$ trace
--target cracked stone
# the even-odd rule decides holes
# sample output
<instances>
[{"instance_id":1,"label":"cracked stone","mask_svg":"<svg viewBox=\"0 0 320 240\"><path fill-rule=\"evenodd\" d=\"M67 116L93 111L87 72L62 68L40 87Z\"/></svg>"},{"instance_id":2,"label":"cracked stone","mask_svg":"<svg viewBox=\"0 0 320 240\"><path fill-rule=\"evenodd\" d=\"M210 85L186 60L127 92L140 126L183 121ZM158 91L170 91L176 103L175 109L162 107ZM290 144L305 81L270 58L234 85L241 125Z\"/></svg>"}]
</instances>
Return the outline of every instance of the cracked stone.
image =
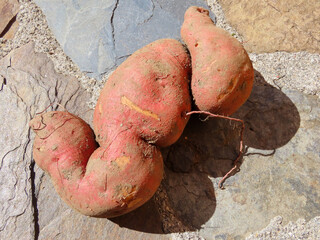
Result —
<instances>
[{"instance_id":1,"label":"cracked stone","mask_svg":"<svg viewBox=\"0 0 320 240\"><path fill-rule=\"evenodd\" d=\"M56 73L54 69L53 64L45 54L34 52L34 44L30 43L12 52L0 61L0 74L2 82L2 89L0 93L0 101L5 104L0 105L2 123L0 129L3 136L0 141L0 162L0 239L116 239L153 239L160 240L169 239L167 235L163 235L162 224L154 202L150 201L142 207L131 213L111 220L93 218L82 215L72 210L60 199L53 186L48 175L35 165L32 159L32 141L34 137L27 124L34 115L50 106L49 110L62 109L57 103L65 107L68 111L81 117L91 124L93 112L87 106L89 95L80 85L75 78Z\"/></svg>"},{"instance_id":2,"label":"cracked stone","mask_svg":"<svg viewBox=\"0 0 320 240\"><path fill-rule=\"evenodd\" d=\"M311 0L307 1L299 0L293 1L289 0L283 1L267 0L263 1L257 0L232 1L224 0L219 0L224 10L227 19L236 29L240 34L244 36L244 45L247 50L254 53L281 51L307 51L319 53L320 35L320 1L316 0Z\"/></svg>"},{"instance_id":3,"label":"cracked stone","mask_svg":"<svg viewBox=\"0 0 320 240\"><path fill-rule=\"evenodd\" d=\"M28 123L35 114L44 110L52 103L58 103L62 105L71 112L76 114L87 109L86 102L90 96L81 88L77 80L73 78L57 74L54 70L52 63L45 54L34 53L34 43L30 43L12 52L7 56L0 60L0 74L2 81L2 87L0 93L0 102L1 122L0 131L3 137L0 140L0 219L0 239L33 239L37 233L36 226L38 223L33 221L36 217L37 211L34 207L36 194L39 188L39 182L43 174L40 170L36 168L36 179L33 179L32 140L34 137L29 128ZM89 113L86 113L81 116L88 119Z\"/></svg>"},{"instance_id":4,"label":"cracked stone","mask_svg":"<svg viewBox=\"0 0 320 240\"><path fill-rule=\"evenodd\" d=\"M16 16L19 10L19 4L17 0L2 0L0 3L0 20L1 18L0 25L0 38L11 39L13 38L16 31L18 27L18 23L16 20Z\"/></svg>"},{"instance_id":5,"label":"cracked stone","mask_svg":"<svg viewBox=\"0 0 320 240\"><path fill-rule=\"evenodd\" d=\"M35 0L36 4L40 7L46 16L49 26L66 54L79 66L81 70L88 73L90 77L100 78L102 74L110 72L136 50L155 40L163 38L171 38L180 39L180 28L182 24L185 10L192 5L197 5L209 8L204 0L168 1L170 0L135 0L131 1L109 0L94 1L50 0Z\"/></svg>"}]
</instances>

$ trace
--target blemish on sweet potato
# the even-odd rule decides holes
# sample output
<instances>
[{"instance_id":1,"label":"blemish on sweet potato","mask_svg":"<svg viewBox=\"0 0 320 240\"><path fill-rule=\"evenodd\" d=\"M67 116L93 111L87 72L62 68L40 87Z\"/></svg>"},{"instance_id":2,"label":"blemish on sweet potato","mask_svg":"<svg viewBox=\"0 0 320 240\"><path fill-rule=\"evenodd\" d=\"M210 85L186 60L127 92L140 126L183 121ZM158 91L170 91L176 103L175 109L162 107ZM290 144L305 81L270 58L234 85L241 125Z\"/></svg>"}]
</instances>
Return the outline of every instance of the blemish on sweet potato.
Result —
<instances>
[{"instance_id":1,"label":"blemish on sweet potato","mask_svg":"<svg viewBox=\"0 0 320 240\"><path fill-rule=\"evenodd\" d=\"M142 109L131 101L125 96L122 96L121 98L121 102L122 104L127 106L131 109L136 111L144 115L155 119L159 121L160 121L160 119L158 115L153 113L152 112L148 110L144 110Z\"/></svg>"},{"instance_id":2,"label":"blemish on sweet potato","mask_svg":"<svg viewBox=\"0 0 320 240\"><path fill-rule=\"evenodd\" d=\"M40 152L44 152L46 149L46 147L45 146L41 146L36 149Z\"/></svg>"},{"instance_id":3,"label":"blemish on sweet potato","mask_svg":"<svg viewBox=\"0 0 320 240\"><path fill-rule=\"evenodd\" d=\"M99 113L102 114L103 111L102 106L101 104L98 104Z\"/></svg>"},{"instance_id":4,"label":"blemish on sweet potato","mask_svg":"<svg viewBox=\"0 0 320 240\"><path fill-rule=\"evenodd\" d=\"M245 83L244 81L240 87L241 90L244 91L246 89L247 85L246 81Z\"/></svg>"},{"instance_id":5,"label":"blemish on sweet potato","mask_svg":"<svg viewBox=\"0 0 320 240\"><path fill-rule=\"evenodd\" d=\"M127 165L130 161L130 157L125 156L121 156L123 157L120 157L116 159L115 159L114 163L115 162L117 166L120 170L121 171L123 171L126 167Z\"/></svg>"},{"instance_id":6,"label":"blemish on sweet potato","mask_svg":"<svg viewBox=\"0 0 320 240\"><path fill-rule=\"evenodd\" d=\"M218 95L217 100L219 101L224 98L231 94L232 94L232 92L235 86L236 80L237 79L233 78L229 81L228 87L226 89L225 88L223 92Z\"/></svg>"},{"instance_id":7,"label":"blemish on sweet potato","mask_svg":"<svg viewBox=\"0 0 320 240\"><path fill-rule=\"evenodd\" d=\"M114 193L114 198L119 199L124 199L128 196L134 192L136 187L131 185L132 184L119 184L115 186Z\"/></svg>"}]
</instances>

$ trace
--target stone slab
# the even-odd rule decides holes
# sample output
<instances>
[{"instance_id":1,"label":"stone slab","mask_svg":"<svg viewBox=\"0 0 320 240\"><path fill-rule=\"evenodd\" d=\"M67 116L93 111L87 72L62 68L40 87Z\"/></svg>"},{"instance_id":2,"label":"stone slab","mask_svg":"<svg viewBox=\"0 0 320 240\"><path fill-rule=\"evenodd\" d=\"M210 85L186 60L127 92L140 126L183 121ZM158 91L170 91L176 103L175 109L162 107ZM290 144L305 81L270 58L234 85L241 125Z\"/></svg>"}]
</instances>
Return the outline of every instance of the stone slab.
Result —
<instances>
[{"instance_id":1,"label":"stone slab","mask_svg":"<svg viewBox=\"0 0 320 240\"><path fill-rule=\"evenodd\" d=\"M131 213L111 220L86 217L70 209L60 198L56 192L47 174L37 167L32 159L32 143L35 135L30 131L28 123L35 114L44 110L49 106L49 110L64 109L57 104L64 106L68 111L81 117L91 124L93 111L88 108L87 103L89 95L75 78L55 73L52 61L44 54L34 52L34 43L30 43L10 53L11 54L0 60L1 89L0 94L1 103L0 108L1 113L0 118L2 122L0 130L2 136L0 143L0 239L99 239L103 238L108 239L168 239L168 236L164 234L161 221L154 200L150 201L142 207Z\"/></svg>"},{"instance_id":2,"label":"stone slab","mask_svg":"<svg viewBox=\"0 0 320 240\"><path fill-rule=\"evenodd\" d=\"M285 88L281 91L265 82L257 71L255 75L261 79L255 83L253 91L249 99L234 116L244 120L246 126L244 135L245 153L240 166L240 172L236 172L224 182L225 191L218 188L218 182L225 173L230 170L239 150L239 124L227 120L214 118L204 121L206 116L199 117L194 116L188 124L183 135L179 142L170 148L165 162L167 167L166 176L164 183L171 207L179 219L193 231L199 231L199 235L207 240L220 239L245 239L248 235L265 227L276 216L282 216L284 224L302 218L309 220L320 215L320 149L319 145L320 127L319 123L320 109L320 101L318 97L303 94L298 91Z\"/></svg>"},{"instance_id":3,"label":"stone slab","mask_svg":"<svg viewBox=\"0 0 320 240\"><path fill-rule=\"evenodd\" d=\"M320 239L320 217L316 217L308 221L302 218L299 219L295 222L290 221L287 225L283 225L283 219L280 215L271 220L269 225L265 228L258 232L252 234L245 240L258 240L279 239L293 240L300 239L307 239L309 240Z\"/></svg>"},{"instance_id":4,"label":"stone slab","mask_svg":"<svg viewBox=\"0 0 320 240\"><path fill-rule=\"evenodd\" d=\"M226 18L230 23L244 38L244 46L248 51L258 53L264 52L287 51L291 52L296 51L307 51L320 53L320 2L317 0L311 0L307 1L299 0L292 1L288 0L279 1L271 0L262 1L258 0L251 0L235 1L221 0L218 2L222 5Z\"/></svg>"},{"instance_id":5,"label":"stone slab","mask_svg":"<svg viewBox=\"0 0 320 240\"><path fill-rule=\"evenodd\" d=\"M78 113L87 109L86 104L86 100L89 96L80 86L77 79L57 74L54 70L52 63L45 54L34 53L34 44L30 43L12 52L6 57L0 60L0 82L1 86L0 97L0 119L2 123L0 127L1 136L0 143L0 227L0 239L33 239L38 233L38 212L36 196L39 185L39 180L43 175L42 171L37 170L32 159L32 144L33 134L29 128L28 123L36 113L44 110L52 103L63 105L71 112ZM89 113L84 113L82 117L86 117Z\"/></svg>"},{"instance_id":6,"label":"stone slab","mask_svg":"<svg viewBox=\"0 0 320 240\"><path fill-rule=\"evenodd\" d=\"M38 198L39 218L39 223L40 231L39 240L56 239L54 240L74 239L83 240L106 239L118 240L127 239L131 239L144 240L148 239L161 240L166 240L170 239L169 236L164 234L161 228L161 223L156 209L152 200L140 208L133 212L123 216L111 219L87 217L69 208L60 198L56 193L47 175L45 175L41 182Z\"/></svg>"},{"instance_id":7,"label":"stone slab","mask_svg":"<svg viewBox=\"0 0 320 240\"><path fill-rule=\"evenodd\" d=\"M185 10L192 5L199 5L208 8L207 3L203 0L171 1L167 0L134 0L130 1L118 0L102 0L96 1L74 0L35 0L36 4L41 8L46 16L49 26L66 54L79 66L81 70L88 73L90 77L100 78L102 73L108 73L135 51L147 44L155 40L162 38L171 38L180 39L180 28L182 24Z\"/></svg>"}]
</instances>

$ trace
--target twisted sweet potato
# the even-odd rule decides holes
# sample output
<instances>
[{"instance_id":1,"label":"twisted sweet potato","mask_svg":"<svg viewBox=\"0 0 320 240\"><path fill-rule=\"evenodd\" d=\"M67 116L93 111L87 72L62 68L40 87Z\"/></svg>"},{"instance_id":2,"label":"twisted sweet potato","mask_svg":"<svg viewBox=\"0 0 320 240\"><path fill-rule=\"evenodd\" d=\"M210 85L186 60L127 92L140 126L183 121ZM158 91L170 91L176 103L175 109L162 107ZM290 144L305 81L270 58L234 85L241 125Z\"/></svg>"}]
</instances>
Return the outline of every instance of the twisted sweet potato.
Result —
<instances>
[{"instance_id":1,"label":"twisted sweet potato","mask_svg":"<svg viewBox=\"0 0 320 240\"><path fill-rule=\"evenodd\" d=\"M33 148L34 159L39 166L50 175L56 189L64 201L72 207L85 215L100 217L113 217L124 214L140 206L151 198L157 189L162 179L163 173L163 162L159 146L167 146L175 142L181 134L188 120L185 114L191 107L189 88L190 60L185 48L178 41L170 39L163 39L150 44L136 52L120 65L105 84L95 109L93 121L97 144L92 130L83 120L67 112L50 112L36 116L30 123L31 128L35 131L36 135Z\"/></svg>"}]
</instances>

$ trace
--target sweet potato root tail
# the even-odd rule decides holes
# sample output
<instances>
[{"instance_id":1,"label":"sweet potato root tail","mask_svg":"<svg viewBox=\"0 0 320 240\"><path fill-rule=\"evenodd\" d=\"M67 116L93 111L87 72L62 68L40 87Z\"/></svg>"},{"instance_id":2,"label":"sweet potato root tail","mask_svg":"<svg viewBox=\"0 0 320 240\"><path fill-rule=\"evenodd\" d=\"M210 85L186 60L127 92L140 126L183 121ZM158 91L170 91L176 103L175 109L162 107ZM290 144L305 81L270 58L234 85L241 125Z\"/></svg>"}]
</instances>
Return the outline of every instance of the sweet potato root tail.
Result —
<instances>
[{"instance_id":1,"label":"sweet potato root tail","mask_svg":"<svg viewBox=\"0 0 320 240\"><path fill-rule=\"evenodd\" d=\"M239 153L233 164L234 165L223 177L219 182L218 185L220 189L224 189L223 184L227 178L229 178L234 171L238 168L238 164L242 156L243 152L243 137L245 126L244 121L240 119L230 117L221 115L215 114L205 111L192 111L185 114L188 116L194 114L203 114L207 115L211 117L220 118L229 120L239 122L241 123L240 140Z\"/></svg>"}]
</instances>

